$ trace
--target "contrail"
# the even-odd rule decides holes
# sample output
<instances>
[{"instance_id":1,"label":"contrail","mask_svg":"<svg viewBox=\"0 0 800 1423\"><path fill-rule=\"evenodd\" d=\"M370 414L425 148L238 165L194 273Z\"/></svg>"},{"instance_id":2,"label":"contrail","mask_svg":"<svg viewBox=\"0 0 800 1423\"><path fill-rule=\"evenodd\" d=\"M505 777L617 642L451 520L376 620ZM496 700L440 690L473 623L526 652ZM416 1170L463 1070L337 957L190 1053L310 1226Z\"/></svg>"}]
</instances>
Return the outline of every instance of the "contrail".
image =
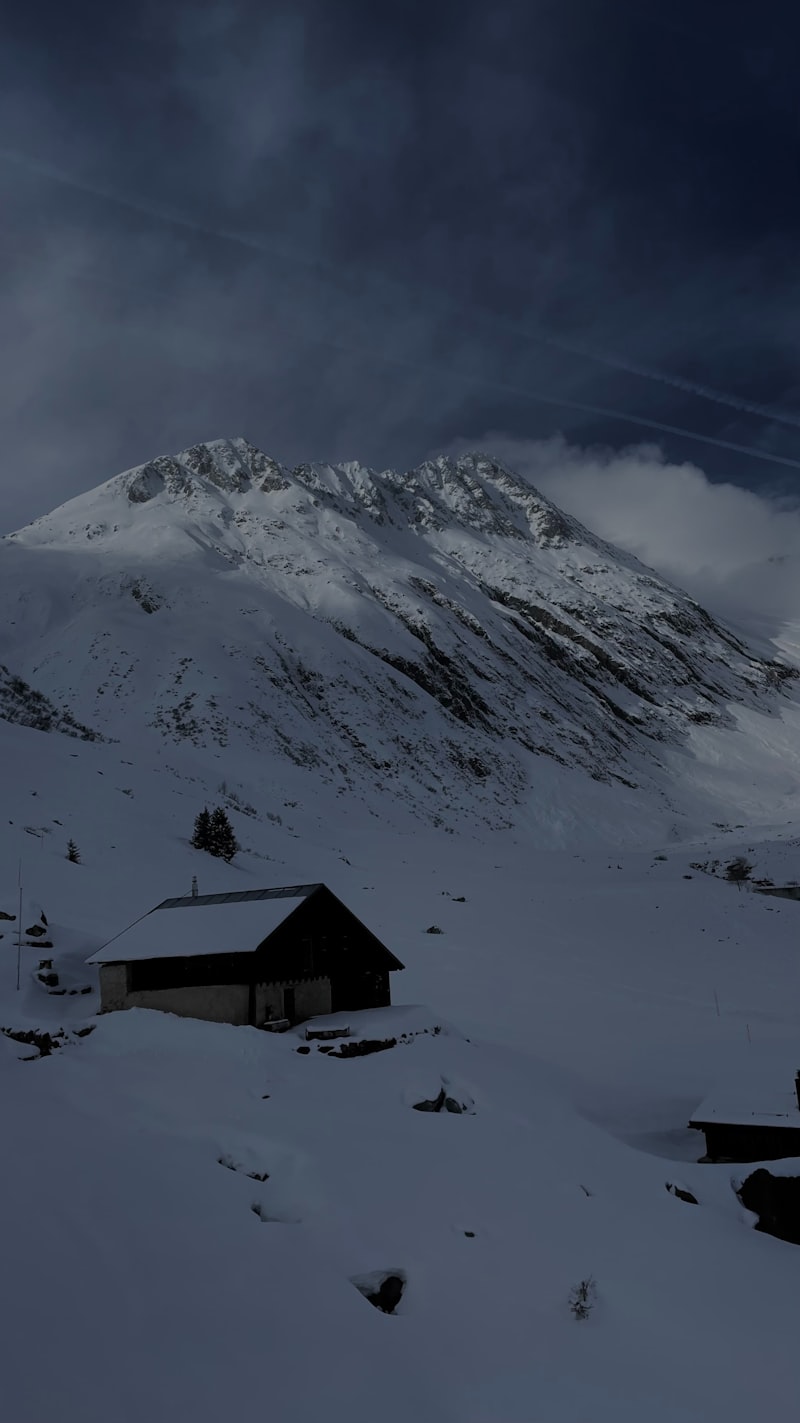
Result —
<instances>
[{"instance_id":1,"label":"contrail","mask_svg":"<svg viewBox=\"0 0 800 1423\"><path fill-rule=\"evenodd\" d=\"M54 166L7 148L0 148L0 159L54 182L150 218L263 255L279 255L289 261L331 275L341 282L342 270L318 257L309 257L296 249L282 248L279 244L200 222L180 212L145 202L73 176ZM637 377L650 380L699 398L772 422L800 429L800 415L755 402L592 347L560 338L544 330L507 321L479 308L472 308L469 314L493 325L498 329ZM358 278L407 294L403 284L362 269ZM437 291L428 290L425 295L447 310L463 315L464 307L449 300Z\"/></svg>"},{"instance_id":2,"label":"contrail","mask_svg":"<svg viewBox=\"0 0 800 1423\"><path fill-rule=\"evenodd\" d=\"M625 358L558 338L543 333L538 339L558 349L633 375L661 383L684 392L770 421L800 428L800 416L734 395L665 372L653 367L638 364Z\"/></svg>"},{"instance_id":3,"label":"contrail","mask_svg":"<svg viewBox=\"0 0 800 1423\"><path fill-rule=\"evenodd\" d=\"M330 274L340 281L342 270L318 257L308 257L296 249L281 248L279 244L199 222L181 213L120 194L103 186L80 179L51 165L6 148L0 148L0 159L30 171L38 176L150 218L263 255L279 255L291 262ZM653 381L683 392L771 422L800 428L800 416L740 397L580 343L567 341L541 329L506 321L492 313L473 308L470 313L502 330L622 372ZM404 286L381 275L361 270L359 277L406 294ZM427 296L446 309L463 315L464 308L436 291L428 291Z\"/></svg>"},{"instance_id":4,"label":"contrail","mask_svg":"<svg viewBox=\"0 0 800 1423\"><path fill-rule=\"evenodd\" d=\"M7 148L0 148L0 159L51 181L145 216L263 255L279 255L318 271L327 271L341 281L341 270L323 259L307 257L296 249L282 249L279 245L199 222L183 214L116 193L100 185L85 181L48 164ZM360 353L415 371L456 378L460 382L514 394L529 402L546 404L612 419L680 437L783 466L800 469L800 460L730 441L608 407L581 402L455 370L389 356L385 351L368 351L361 346ZM693 394L774 421L800 427L800 418L647 368L522 327L479 311L480 316L502 329L633 374L658 381ZM353 354L353 349L328 338L313 337L316 342ZM440 304L463 315L464 308L442 297L440 293L431 293ZM404 292L402 284L378 277L385 286Z\"/></svg>"},{"instance_id":5,"label":"contrail","mask_svg":"<svg viewBox=\"0 0 800 1423\"><path fill-rule=\"evenodd\" d=\"M403 366L416 371L454 378L461 382L513 394L529 402L547 404L612 419L669 434L795 469L800 469L800 459L780 455L758 448L729 441L613 408L581 402L512 384L463 373L451 367L444 368L396 358L383 353L373 352L375 356L390 363ZM325 344L339 345L326 340Z\"/></svg>"},{"instance_id":6,"label":"contrail","mask_svg":"<svg viewBox=\"0 0 800 1423\"><path fill-rule=\"evenodd\" d=\"M270 253L270 246L257 239L251 239L242 234L221 230L199 222L183 214L117 193L100 185L80 179L53 166L10 149L0 147L0 160L25 169L52 182L103 200L114 205L166 223L192 231L199 235L218 239L263 254ZM282 255L293 256L295 260L302 260L301 254L286 252Z\"/></svg>"}]
</instances>

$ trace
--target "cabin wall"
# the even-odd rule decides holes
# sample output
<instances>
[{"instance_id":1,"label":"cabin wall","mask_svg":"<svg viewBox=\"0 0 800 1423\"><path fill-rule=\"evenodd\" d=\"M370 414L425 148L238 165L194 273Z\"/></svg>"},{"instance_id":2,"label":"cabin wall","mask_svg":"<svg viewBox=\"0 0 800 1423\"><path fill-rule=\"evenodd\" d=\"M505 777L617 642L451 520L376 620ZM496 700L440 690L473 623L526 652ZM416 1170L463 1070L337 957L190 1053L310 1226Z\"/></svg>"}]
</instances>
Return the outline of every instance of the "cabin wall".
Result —
<instances>
[{"instance_id":1,"label":"cabin wall","mask_svg":"<svg viewBox=\"0 0 800 1423\"><path fill-rule=\"evenodd\" d=\"M181 1016L242 1025L251 1022L251 992L249 984L182 984L164 988L129 989L130 976L127 964L102 965L100 971L101 1011L112 1011L138 1007L174 1013ZM331 1013L332 995L330 979L320 977L315 979L290 979L283 983L256 984L253 991L254 1023L259 1026L270 1016L277 1018L284 1016L284 988L293 988L295 996L295 1021Z\"/></svg>"},{"instance_id":2,"label":"cabin wall","mask_svg":"<svg viewBox=\"0 0 800 1423\"><path fill-rule=\"evenodd\" d=\"M256 979L277 984L289 984L301 980L329 979L339 981L345 978L360 979L363 974L387 973L397 963L385 946L329 891L321 887L300 905L257 952Z\"/></svg>"},{"instance_id":3,"label":"cabin wall","mask_svg":"<svg viewBox=\"0 0 800 1423\"><path fill-rule=\"evenodd\" d=\"M284 988L293 988L295 995L295 1020L301 1021L311 1017L331 1013L331 981L325 977L311 980L288 980L283 983L257 984L255 990L255 1022L258 1027L271 1015L276 1018L284 1017Z\"/></svg>"},{"instance_id":4,"label":"cabin wall","mask_svg":"<svg viewBox=\"0 0 800 1423\"><path fill-rule=\"evenodd\" d=\"M371 972L353 973L335 972L332 977L332 1011L355 1011L390 1006L391 1000L389 974Z\"/></svg>"},{"instance_id":5,"label":"cabin wall","mask_svg":"<svg viewBox=\"0 0 800 1423\"><path fill-rule=\"evenodd\" d=\"M105 1011L137 1007L172 1013L182 1016L237 1025L247 1025L250 1015L250 992L247 984L189 985L165 989L144 989L124 991L127 977L126 965L110 965L101 968L101 1009Z\"/></svg>"},{"instance_id":6,"label":"cabin wall","mask_svg":"<svg viewBox=\"0 0 800 1423\"><path fill-rule=\"evenodd\" d=\"M110 1011L127 1008L128 978L127 964L108 964L100 966L99 976L101 1011Z\"/></svg>"},{"instance_id":7,"label":"cabin wall","mask_svg":"<svg viewBox=\"0 0 800 1423\"><path fill-rule=\"evenodd\" d=\"M721 1124L706 1124L701 1127L705 1137L707 1159L713 1162L756 1162L800 1156L800 1125L793 1127L779 1127Z\"/></svg>"}]
</instances>

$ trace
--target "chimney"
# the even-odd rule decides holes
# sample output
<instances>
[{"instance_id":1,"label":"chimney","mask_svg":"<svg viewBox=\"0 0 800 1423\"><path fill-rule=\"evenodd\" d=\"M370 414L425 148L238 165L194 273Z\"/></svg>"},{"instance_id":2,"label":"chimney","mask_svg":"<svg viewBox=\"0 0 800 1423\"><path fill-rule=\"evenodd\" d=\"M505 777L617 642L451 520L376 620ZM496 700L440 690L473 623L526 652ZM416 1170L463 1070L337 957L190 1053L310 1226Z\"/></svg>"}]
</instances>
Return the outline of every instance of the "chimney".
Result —
<instances>
[{"instance_id":1,"label":"chimney","mask_svg":"<svg viewBox=\"0 0 800 1423\"><path fill-rule=\"evenodd\" d=\"M193 875L191 883L191 898L198 898L198 885L197 876Z\"/></svg>"}]
</instances>

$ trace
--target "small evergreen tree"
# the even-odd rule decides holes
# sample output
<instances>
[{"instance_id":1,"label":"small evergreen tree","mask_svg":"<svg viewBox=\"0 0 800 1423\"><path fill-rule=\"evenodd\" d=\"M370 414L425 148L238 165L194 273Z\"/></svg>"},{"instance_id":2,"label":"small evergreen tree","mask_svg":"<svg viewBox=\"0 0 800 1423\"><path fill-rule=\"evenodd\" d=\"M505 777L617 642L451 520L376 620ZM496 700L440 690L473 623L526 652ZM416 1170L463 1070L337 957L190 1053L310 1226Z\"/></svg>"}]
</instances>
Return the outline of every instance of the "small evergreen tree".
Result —
<instances>
[{"instance_id":1,"label":"small evergreen tree","mask_svg":"<svg viewBox=\"0 0 800 1423\"><path fill-rule=\"evenodd\" d=\"M728 882L736 883L738 888L750 878L754 866L743 856L738 856L728 863L725 869L725 877Z\"/></svg>"},{"instance_id":2,"label":"small evergreen tree","mask_svg":"<svg viewBox=\"0 0 800 1423\"><path fill-rule=\"evenodd\" d=\"M81 857L77 846L73 839L69 839L67 847L67 859L72 863L77 864L81 864Z\"/></svg>"},{"instance_id":3,"label":"small evergreen tree","mask_svg":"<svg viewBox=\"0 0 800 1423\"><path fill-rule=\"evenodd\" d=\"M211 816L207 807L204 807L195 820L191 843L193 847L202 850L211 850L212 841L211 822Z\"/></svg>"},{"instance_id":4,"label":"small evergreen tree","mask_svg":"<svg viewBox=\"0 0 800 1423\"><path fill-rule=\"evenodd\" d=\"M216 807L210 819L210 827L211 843L208 848L213 855L223 858L228 863L233 859L239 848L232 825L223 807Z\"/></svg>"}]
</instances>

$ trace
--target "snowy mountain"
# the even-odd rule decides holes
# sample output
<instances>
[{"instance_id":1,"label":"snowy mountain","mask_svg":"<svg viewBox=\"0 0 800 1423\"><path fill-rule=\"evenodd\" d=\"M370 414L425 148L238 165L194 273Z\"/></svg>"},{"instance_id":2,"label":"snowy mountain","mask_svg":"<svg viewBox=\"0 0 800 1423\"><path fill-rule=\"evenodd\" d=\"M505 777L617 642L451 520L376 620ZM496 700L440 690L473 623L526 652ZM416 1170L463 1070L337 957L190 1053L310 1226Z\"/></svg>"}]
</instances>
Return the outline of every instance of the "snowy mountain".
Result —
<instances>
[{"instance_id":1,"label":"snowy mountain","mask_svg":"<svg viewBox=\"0 0 800 1423\"><path fill-rule=\"evenodd\" d=\"M797 1248L760 1232L736 1192L750 1166L701 1165L690 1116L715 1085L763 1082L767 1112L797 1070L798 905L725 884L724 864L738 854L780 884L800 877L799 712L791 635L775 659L754 653L677 590L562 515L510 472L484 457L430 463L405 476L318 465L288 472L241 441L199 447L120 476L0 543L0 590L7 615L0 645L0 1143L0 1229L7 1313L0 1339L2 1423L168 1423L250 1419L466 1423L735 1423L790 1414L800 1385L794 1326ZM406 963L391 1008L350 1016L351 1034L396 1045L345 1061L303 1043L301 1027L283 1036L136 1010L99 1016L92 953L164 898L187 891L195 874L204 893L323 881ZM230 865L190 847L191 824L205 800L226 806L242 848ZM403 1283L395 1313L383 1313L366 1298L388 1274ZM419 1112L445 1090L465 1111ZM800 1177L800 1161L770 1167Z\"/></svg>"},{"instance_id":2,"label":"snowy mountain","mask_svg":"<svg viewBox=\"0 0 800 1423\"><path fill-rule=\"evenodd\" d=\"M161 749L235 754L245 783L265 790L294 766L383 819L443 824L526 825L550 838L556 818L570 833L588 796L587 778L620 794L602 798L602 818L636 829L645 818L695 827L740 814L725 772L731 757L752 763L752 814L770 821L776 795L800 798L800 759L785 752L800 721L797 670L783 654L767 660L649 569L591 534L497 462L483 455L433 460L406 474L370 471L356 464L283 467L241 439L197 445L173 458L158 458L80 497L0 542L0 588L7 613L0 660L93 732Z\"/></svg>"}]
</instances>

